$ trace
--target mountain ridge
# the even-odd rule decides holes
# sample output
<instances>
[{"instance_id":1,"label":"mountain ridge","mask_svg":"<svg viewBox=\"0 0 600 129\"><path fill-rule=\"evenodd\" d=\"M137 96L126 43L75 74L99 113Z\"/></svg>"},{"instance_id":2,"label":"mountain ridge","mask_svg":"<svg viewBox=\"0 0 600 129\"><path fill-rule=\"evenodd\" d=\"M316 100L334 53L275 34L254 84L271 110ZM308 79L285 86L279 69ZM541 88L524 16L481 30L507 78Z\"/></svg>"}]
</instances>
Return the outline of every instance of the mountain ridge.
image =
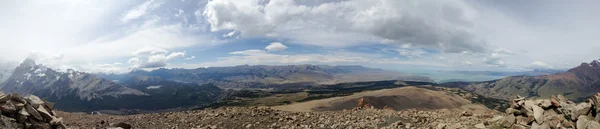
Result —
<instances>
[{"instance_id":1,"label":"mountain ridge","mask_svg":"<svg viewBox=\"0 0 600 129\"><path fill-rule=\"evenodd\" d=\"M532 76L513 76L495 80L481 82L465 83L447 83L441 84L450 87L459 87L463 89L475 92L479 94L494 98L509 100L516 95L537 98L546 98L556 94L561 94L570 99L581 100L590 96L596 92L600 91L600 61L594 60L589 63L584 63L565 72L548 75Z\"/></svg>"},{"instance_id":2,"label":"mountain ridge","mask_svg":"<svg viewBox=\"0 0 600 129\"><path fill-rule=\"evenodd\" d=\"M125 74L97 74L100 76L112 80L116 80L120 82L128 82L135 81L136 77L145 76L148 78L156 77L167 80L185 83L193 83L202 85L211 83L221 88L266 88L273 85L292 84L310 84L314 85L325 84L332 84L348 82L391 80L420 81L429 82L434 82L427 77L404 74L397 72L374 68L369 68L361 66L339 66L317 65L279 65L275 66L263 65L242 65L230 67L214 67L190 69L180 69L182 68L168 69L162 68L150 71L139 70L135 70Z\"/></svg>"}]
</instances>

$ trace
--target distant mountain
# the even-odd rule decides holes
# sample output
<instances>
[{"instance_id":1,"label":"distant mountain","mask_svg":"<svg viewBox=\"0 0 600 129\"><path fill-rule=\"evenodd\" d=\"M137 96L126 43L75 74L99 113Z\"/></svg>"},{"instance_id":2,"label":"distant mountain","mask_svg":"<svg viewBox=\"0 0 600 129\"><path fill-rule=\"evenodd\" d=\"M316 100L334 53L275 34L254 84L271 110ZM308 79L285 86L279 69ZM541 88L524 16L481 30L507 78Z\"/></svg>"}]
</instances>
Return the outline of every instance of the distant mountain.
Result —
<instances>
[{"instance_id":1,"label":"distant mountain","mask_svg":"<svg viewBox=\"0 0 600 129\"><path fill-rule=\"evenodd\" d=\"M65 73L56 71L48 68L42 65L36 65L34 60L27 59L16 68L6 82L2 86L2 90L5 92L16 92L22 94L32 94L44 97L53 96L59 98L72 94L81 99L87 100L103 98L107 96L118 97L121 95L144 95L145 93L118 84L95 76L87 73L70 70Z\"/></svg>"},{"instance_id":2,"label":"distant mountain","mask_svg":"<svg viewBox=\"0 0 600 129\"><path fill-rule=\"evenodd\" d=\"M479 75L498 76L530 76L549 75L554 74L562 72L566 72L568 70L552 69L533 69L535 70L525 71L517 71L513 72L509 71L446 71L446 72L462 74L471 75Z\"/></svg>"},{"instance_id":3,"label":"distant mountain","mask_svg":"<svg viewBox=\"0 0 600 129\"><path fill-rule=\"evenodd\" d=\"M112 81L100 78L92 74L70 70L66 72L61 72L53 70L42 65L37 65L34 60L27 59L17 67L9 78L1 86L2 91L6 93L16 92L22 94L33 94L49 100L56 103L56 108L65 111L84 111L107 110L132 109L153 110L191 106L195 106L208 105L217 99L222 90L212 85L204 85L186 84L169 81L161 81L130 83L129 87L117 83Z\"/></svg>"},{"instance_id":4,"label":"distant mountain","mask_svg":"<svg viewBox=\"0 0 600 129\"><path fill-rule=\"evenodd\" d=\"M304 84L308 85L331 84L350 82L389 80L396 80L415 81L432 82L432 80L426 77L403 74L398 72L388 71L380 69L368 68L360 66L337 66L315 65L295 65L277 66L255 65L257 66L241 65L243 66L225 67L215 67L192 69L159 69L151 71L136 70L125 75L107 74L97 74L100 76L112 80L116 80L125 84L132 81L136 81L152 79L166 80L184 83L201 84L213 84L221 88L266 88L272 86L287 84Z\"/></svg>"},{"instance_id":5,"label":"distant mountain","mask_svg":"<svg viewBox=\"0 0 600 129\"><path fill-rule=\"evenodd\" d=\"M517 95L538 98L547 98L552 95L561 94L568 98L578 100L588 97L600 91L600 63L597 59L589 63L583 63L579 66L571 69L565 72L548 75L532 76L513 76L491 81L467 83L463 82L445 83L441 85L449 87L459 87L463 89L473 91L479 94L490 97L508 100Z\"/></svg>"}]
</instances>

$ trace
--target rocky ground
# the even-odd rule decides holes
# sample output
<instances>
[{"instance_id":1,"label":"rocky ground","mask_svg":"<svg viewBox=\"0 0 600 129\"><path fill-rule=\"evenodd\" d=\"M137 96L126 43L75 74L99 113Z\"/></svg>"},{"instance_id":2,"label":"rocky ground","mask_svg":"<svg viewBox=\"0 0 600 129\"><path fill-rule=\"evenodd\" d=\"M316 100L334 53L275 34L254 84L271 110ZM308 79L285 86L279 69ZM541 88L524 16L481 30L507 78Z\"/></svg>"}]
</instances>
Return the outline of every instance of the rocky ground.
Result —
<instances>
[{"instance_id":1,"label":"rocky ground","mask_svg":"<svg viewBox=\"0 0 600 129\"><path fill-rule=\"evenodd\" d=\"M147 114L130 115L126 116L102 115L93 115L78 113L71 113L59 112L58 115L65 117L65 123L68 128L105 128L112 127L120 123L128 124L135 128L172 128L176 129L199 128L262 128L445 128L475 128L475 125L483 123L494 116L498 116L497 112L490 111L484 114L475 114L468 112L461 112L446 110L423 111L411 110L398 111L383 109L372 109L337 111L315 112L297 112L281 111L266 107L235 107L233 108L223 108L191 111Z\"/></svg>"}]
</instances>

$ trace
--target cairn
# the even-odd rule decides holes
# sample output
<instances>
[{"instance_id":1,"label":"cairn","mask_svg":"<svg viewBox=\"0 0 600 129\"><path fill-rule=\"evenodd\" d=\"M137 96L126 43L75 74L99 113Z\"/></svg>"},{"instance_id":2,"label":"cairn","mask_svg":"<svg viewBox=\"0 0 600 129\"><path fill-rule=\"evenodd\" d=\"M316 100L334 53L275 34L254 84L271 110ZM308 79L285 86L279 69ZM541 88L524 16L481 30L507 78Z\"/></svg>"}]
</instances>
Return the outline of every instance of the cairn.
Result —
<instances>
[{"instance_id":1,"label":"cairn","mask_svg":"<svg viewBox=\"0 0 600 129\"><path fill-rule=\"evenodd\" d=\"M40 129L64 129L66 128L62 121L62 117L57 117L54 111L54 103L47 102L34 95L27 95L23 97L18 94L14 93L10 94L4 94L0 92L0 110L2 115L0 117L0 126L7 128L22 128L27 129L31 128Z\"/></svg>"},{"instance_id":2,"label":"cairn","mask_svg":"<svg viewBox=\"0 0 600 129\"><path fill-rule=\"evenodd\" d=\"M504 111L509 115L500 119L497 124L502 127L507 128L519 129L532 128L538 128L542 129L551 128L566 128L589 129L596 129L600 128L600 115L597 114L600 112L600 93L596 93L594 96L581 103L574 103L573 101L567 100L563 95L553 96L549 99L545 99L527 100L523 97L519 96L511 102L511 106Z\"/></svg>"}]
</instances>

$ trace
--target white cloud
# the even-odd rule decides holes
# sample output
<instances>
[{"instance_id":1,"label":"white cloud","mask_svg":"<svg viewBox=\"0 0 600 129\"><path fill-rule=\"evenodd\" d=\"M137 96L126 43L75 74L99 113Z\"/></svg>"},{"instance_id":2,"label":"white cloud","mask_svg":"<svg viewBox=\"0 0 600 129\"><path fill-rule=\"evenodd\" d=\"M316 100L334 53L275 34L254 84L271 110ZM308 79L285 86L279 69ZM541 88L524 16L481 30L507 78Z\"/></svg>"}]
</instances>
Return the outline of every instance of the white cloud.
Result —
<instances>
[{"instance_id":1,"label":"white cloud","mask_svg":"<svg viewBox=\"0 0 600 129\"><path fill-rule=\"evenodd\" d=\"M268 51L276 52L277 51L283 51L287 49L288 47L279 42L274 42L272 43L271 43L267 46L264 48Z\"/></svg>"},{"instance_id":2,"label":"white cloud","mask_svg":"<svg viewBox=\"0 0 600 129\"><path fill-rule=\"evenodd\" d=\"M185 56L185 52L174 52L172 53L167 56L166 55L166 60L172 60L178 58L183 58Z\"/></svg>"},{"instance_id":3,"label":"white cloud","mask_svg":"<svg viewBox=\"0 0 600 129\"><path fill-rule=\"evenodd\" d=\"M123 23L127 23L131 21L139 18L145 15L148 11L152 11L154 9L159 7L162 3L155 3L154 0L149 0L151 1L147 1L140 5L126 12L124 16L121 18L121 22Z\"/></svg>"},{"instance_id":4,"label":"white cloud","mask_svg":"<svg viewBox=\"0 0 600 129\"><path fill-rule=\"evenodd\" d=\"M554 69L555 67L544 62L540 61L534 61L533 63L532 61L530 68L537 69Z\"/></svg>"},{"instance_id":5,"label":"white cloud","mask_svg":"<svg viewBox=\"0 0 600 129\"><path fill-rule=\"evenodd\" d=\"M144 47L144 48L137 50L133 52L133 55L138 56L146 56L158 54L166 54L168 51L164 49L156 47Z\"/></svg>"},{"instance_id":6,"label":"white cloud","mask_svg":"<svg viewBox=\"0 0 600 129\"><path fill-rule=\"evenodd\" d=\"M228 33L223 35L223 37L227 37L225 38L229 37L233 37L236 33L236 31L232 31Z\"/></svg>"},{"instance_id":7,"label":"white cloud","mask_svg":"<svg viewBox=\"0 0 600 129\"><path fill-rule=\"evenodd\" d=\"M127 61L131 66L130 68L136 69L139 68L158 68L167 66L168 62L176 59L185 57L185 52L173 52L167 55L168 51L165 50L161 48L151 47L145 47L138 50L133 53L136 57L131 58Z\"/></svg>"},{"instance_id":8,"label":"white cloud","mask_svg":"<svg viewBox=\"0 0 600 129\"><path fill-rule=\"evenodd\" d=\"M190 56L192 57L184 58L184 60L191 60L197 58L194 56Z\"/></svg>"},{"instance_id":9,"label":"white cloud","mask_svg":"<svg viewBox=\"0 0 600 129\"><path fill-rule=\"evenodd\" d=\"M304 43L322 46L342 46L355 45L366 42L390 42L395 41L434 48L447 52L459 52L465 50L479 52L485 49L484 42L476 38L472 33L473 25L472 20L478 15L475 9L462 1L432 1L426 0L418 1L384 0L375 1L367 0L350 0L339 2L322 3L315 6L308 6L297 3L293 0L264 1L258 0L235 1L231 0L209 1L204 9L203 15L211 26L211 31L230 30L237 30L245 37L274 35L278 37L291 38L293 43ZM354 38L347 42L346 38Z\"/></svg>"}]
</instances>

